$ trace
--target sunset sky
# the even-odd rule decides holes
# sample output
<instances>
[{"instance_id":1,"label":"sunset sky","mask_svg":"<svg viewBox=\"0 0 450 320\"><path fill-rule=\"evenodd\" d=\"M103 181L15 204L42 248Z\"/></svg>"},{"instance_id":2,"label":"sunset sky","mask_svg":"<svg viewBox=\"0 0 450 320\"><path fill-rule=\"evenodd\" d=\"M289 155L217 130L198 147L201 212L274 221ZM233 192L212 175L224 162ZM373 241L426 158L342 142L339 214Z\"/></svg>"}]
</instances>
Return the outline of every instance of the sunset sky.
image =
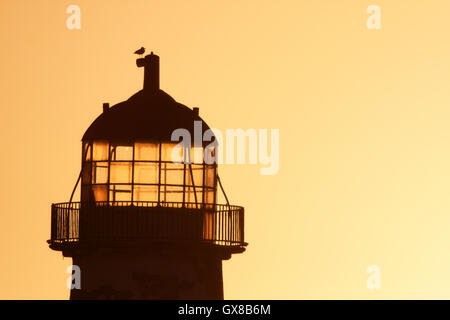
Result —
<instances>
[{"instance_id":1,"label":"sunset sky","mask_svg":"<svg viewBox=\"0 0 450 320\"><path fill-rule=\"evenodd\" d=\"M225 299L339 299L450 298L450 82L449 1L325 0L255 1L45 0L2 0L0 6L0 130L3 143L0 167L0 299L67 299L66 270L72 260L48 248L51 203L68 201L80 169L82 134L102 111L102 103L108 102L112 105L125 100L142 88L143 70L136 67L134 51L142 46L160 56L161 88L178 101L192 108L197 107L210 126L221 129L280 129L280 168L276 175L260 175L261 164L220 165L219 172L231 204L245 206L247 251L224 262ZM81 30L68 30L66 8L73 3L81 8ZM368 290L366 268L375 264L381 268L381 289ZM369 5L378 5L381 10L381 30L369 30L366 25Z\"/></svg>"}]
</instances>

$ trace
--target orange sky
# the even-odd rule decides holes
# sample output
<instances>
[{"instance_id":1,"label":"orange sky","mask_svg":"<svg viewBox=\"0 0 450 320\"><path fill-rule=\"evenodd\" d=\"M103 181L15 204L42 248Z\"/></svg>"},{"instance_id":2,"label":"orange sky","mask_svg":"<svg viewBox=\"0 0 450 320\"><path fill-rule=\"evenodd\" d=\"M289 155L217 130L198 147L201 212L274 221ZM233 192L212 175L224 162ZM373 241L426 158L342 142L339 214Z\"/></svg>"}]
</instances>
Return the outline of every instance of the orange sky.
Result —
<instances>
[{"instance_id":1,"label":"orange sky","mask_svg":"<svg viewBox=\"0 0 450 320\"><path fill-rule=\"evenodd\" d=\"M0 162L0 259L0 299L68 299L65 271L71 260L48 248L46 242L50 234L50 203L67 201L80 170L81 135L101 111L103 101L114 104L126 99L142 87L143 70L136 68L133 51L143 46L161 56L161 88L189 107L199 107L201 116L214 128L280 129L280 171L274 176L261 176L259 165L223 165L219 170L230 201L246 208L246 239L250 244L246 252L224 263L225 299L394 298L449 298L450 191L450 45L446 38L450 27L448 1L325 0L285 1L103 1L3 0L0 5L1 74L0 79L1 132L3 147ZM67 30L66 7L75 3L81 7L81 30ZM373 264L381 267L381 290L368 290L366 286L366 268ZM381 7L381 30L368 30L366 8L373 3Z\"/></svg>"}]
</instances>

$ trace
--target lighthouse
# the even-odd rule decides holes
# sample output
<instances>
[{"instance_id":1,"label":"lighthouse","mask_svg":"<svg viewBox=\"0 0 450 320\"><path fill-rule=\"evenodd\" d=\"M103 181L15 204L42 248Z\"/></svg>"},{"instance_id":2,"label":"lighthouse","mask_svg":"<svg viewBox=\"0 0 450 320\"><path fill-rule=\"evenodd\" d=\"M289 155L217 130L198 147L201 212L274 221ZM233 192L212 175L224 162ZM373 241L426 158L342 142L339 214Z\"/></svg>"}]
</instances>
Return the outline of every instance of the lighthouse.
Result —
<instances>
[{"instance_id":1,"label":"lighthouse","mask_svg":"<svg viewBox=\"0 0 450 320\"><path fill-rule=\"evenodd\" d=\"M62 252L63 256L72 258L73 264L79 272L79 285L71 288L70 299L224 299L222 261L230 259L232 255L244 252L247 244L244 240L244 208L230 204L220 181L217 162L218 152L217 141L208 126L200 116L198 108L190 108L176 101L159 87L159 57L152 53L136 60L137 66L144 69L144 88L126 100L110 107L107 103L103 104L102 112L82 136L81 171L69 202L51 204L51 236L48 242L51 249ZM223 204L217 203L218 192L223 192L227 201ZM73 197L76 187L80 187L80 201L74 201ZM176 133L185 133L182 143L181 135Z\"/></svg>"}]
</instances>

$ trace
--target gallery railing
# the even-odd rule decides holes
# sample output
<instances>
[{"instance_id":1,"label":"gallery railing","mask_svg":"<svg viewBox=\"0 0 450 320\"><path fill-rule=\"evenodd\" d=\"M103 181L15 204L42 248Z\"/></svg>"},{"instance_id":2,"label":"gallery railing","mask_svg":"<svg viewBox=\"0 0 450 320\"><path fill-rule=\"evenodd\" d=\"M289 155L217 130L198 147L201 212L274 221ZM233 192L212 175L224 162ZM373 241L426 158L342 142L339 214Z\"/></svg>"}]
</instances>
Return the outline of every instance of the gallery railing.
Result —
<instances>
[{"instance_id":1,"label":"gallery railing","mask_svg":"<svg viewBox=\"0 0 450 320\"><path fill-rule=\"evenodd\" d=\"M244 241L244 208L239 206L213 204L201 206L195 203L162 202L138 202L117 201L113 202L104 202L82 203L78 202L53 204L51 212L51 235L50 244L59 245L81 243L117 243L131 241L191 241L214 244L220 246L234 246L241 247L247 245Z\"/></svg>"}]
</instances>

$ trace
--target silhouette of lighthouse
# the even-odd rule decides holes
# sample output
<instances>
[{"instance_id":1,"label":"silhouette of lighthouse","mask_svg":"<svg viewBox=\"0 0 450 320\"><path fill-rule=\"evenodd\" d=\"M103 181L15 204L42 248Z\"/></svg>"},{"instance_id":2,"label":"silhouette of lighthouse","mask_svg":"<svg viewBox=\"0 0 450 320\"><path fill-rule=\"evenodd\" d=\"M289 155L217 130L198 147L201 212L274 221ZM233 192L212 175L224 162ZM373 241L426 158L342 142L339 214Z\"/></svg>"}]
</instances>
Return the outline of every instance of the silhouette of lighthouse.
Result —
<instances>
[{"instance_id":1,"label":"silhouette of lighthouse","mask_svg":"<svg viewBox=\"0 0 450 320\"><path fill-rule=\"evenodd\" d=\"M245 252L244 231L244 207L230 205L221 184L217 171L218 143L208 126L199 115L198 108L191 109L179 103L159 88L159 57L152 53L136 61L138 67L144 67L144 88L126 100L111 107L107 104L103 104L103 113L89 126L82 139L82 166L79 178L69 203L52 204L50 249L61 251L65 257L72 257L74 265L79 267L80 287L72 287L70 299L223 299L222 261L230 258L233 253ZM81 202L73 202L72 198L79 182L81 185ZM216 203L218 187L223 191L227 204ZM172 141L173 132L184 133L189 139ZM199 141L195 136L204 138Z\"/></svg>"}]
</instances>

